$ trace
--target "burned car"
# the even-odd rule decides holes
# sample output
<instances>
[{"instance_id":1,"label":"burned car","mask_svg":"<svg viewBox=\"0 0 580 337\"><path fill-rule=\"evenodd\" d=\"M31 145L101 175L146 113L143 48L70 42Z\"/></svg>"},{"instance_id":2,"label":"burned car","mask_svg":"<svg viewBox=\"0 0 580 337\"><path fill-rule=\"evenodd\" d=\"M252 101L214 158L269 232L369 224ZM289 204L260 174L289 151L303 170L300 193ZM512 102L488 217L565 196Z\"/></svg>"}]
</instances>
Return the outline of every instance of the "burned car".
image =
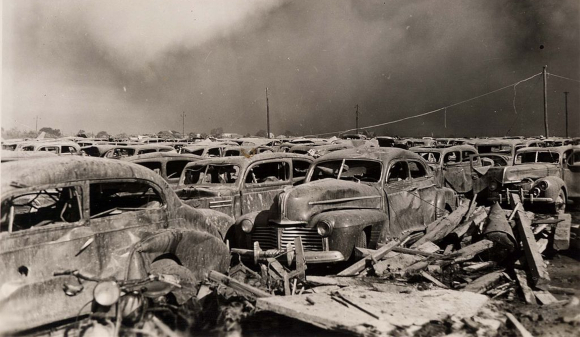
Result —
<instances>
[{"instance_id":1,"label":"burned car","mask_svg":"<svg viewBox=\"0 0 580 337\"><path fill-rule=\"evenodd\" d=\"M355 247L374 248L392 239L400 238L412 232L424 230L427 224L456 207L457 195L452 189L436 187L432 170L420 156L410 151L397 148L375 148L362 147L333 152L315 160L311 166L305 184L287 188L276 197L270 210L247 214L236 220L236 244L241 248L251 248L257 241L261 249L272 250L285 249L287 244L292 243L296 237L300 236L307 254L307 261L311 263L339 262L351 258Z\"/></svg>"},{"instance_id":2,"label":"burned car","mask_svg":"<svg viewBox=\"0 0 580 337\"><path fill-rule=\"evenodd\" d=\"M196 210L182 203L163 179L152 171L138 165L124 162L74 156L18 161L2 164L1 188L0 269L0 335L47 325L53 326L90 312L95 283L80 283L74 276L55 276L65 270L74 270L103 279L129 280L146 278L155 272L154 266L177 263L194 280L201 281L209 270L225 270L229 265L229 253L222 234L233 224L233 219L220 213L208 210Z\"/></svg>"},{"instance_id":3,"label":"burned car","mask_svg":"<svg viewBox=\"0 0 580 337\"><path fill-rule=\"evenodd\" d=\"M534 204L545 205L553 212L564 212L568 198L580 198L580 146L564 146L551 148L537 147L520 149L516 154L513 166L497 168L492 166L486 174L489 181L488 188L482 196L489 201L509 202L509 193L517 193L526 204Z\"/></svg>"},{"instance_id":4,"label":"burned car","mask_svg":"<svg viewBox=\"0 0 580 337\"><path fill-rule=\"evenodd\" d=\"M418 154L428 162L429 166L433 169L436 183L440 187L446 186L451 188L460 194L465 194L473 191L473 175L476 174L473 170L474 167L482 166L480 158L475 158L473 162L470 159L471 156L477 155L477 151L474 147L467 145L458 145L442 148L428 148L416 147L409 149Z\"/></svg>"},{"instance_id":5,"label":"burned car","mask_svg":"<svg viewBox=\"0 0 580 337\"><path fill-rule=\"evenodd\" d=\"M190 154L181 154L173 152L154 152L123 158L121 160L135 163L148 168L163 177L171 186L175 186L178 184L182 171L188 163L202 159L202 157Z\"/></svg>"},{"instance_id":6,"label":"burned car","mask_svg":"<svg viewBox=\"0 0 580 337\"><path fill-rule=\"evenodd\" d=\"M214 158L202 160L188 164L183 171L179 184L176 189L177 195L187 204L197 208L207 208L217 210L237 218L243 214L270 208L275 196L285 188L304 181L312 160L310 157L296 154L280 153L264 153L249 157L242 156Z\"/></svg>"}]
</instances>

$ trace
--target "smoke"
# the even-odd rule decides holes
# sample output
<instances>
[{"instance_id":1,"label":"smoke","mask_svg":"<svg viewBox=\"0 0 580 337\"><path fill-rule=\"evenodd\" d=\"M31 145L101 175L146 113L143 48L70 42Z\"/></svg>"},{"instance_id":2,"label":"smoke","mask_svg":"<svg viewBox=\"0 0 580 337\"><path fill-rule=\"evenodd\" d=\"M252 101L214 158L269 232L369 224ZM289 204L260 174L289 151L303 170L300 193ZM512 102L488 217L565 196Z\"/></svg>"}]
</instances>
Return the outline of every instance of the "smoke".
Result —
<instances>
[{"instance_id":1,"label":"smoke","mask_svg":"<svg viewBox=\"0 0 580 337\"><path fill-rule=\"evenodd\" d=\"M139 133L181 128L181 112L186 112L186 131L206 132L218 126L229 132L252 133L265 128L265 87L269 88L272 131L277 134L288 130L309 134L354 128L354 106L360 105L360 126L380 123L442 107L518 81L540 71L545 63L554 74L579 78L580 4L573 0L550 3L539 1L397 1L115 1L68 1L21 1L9 3L4 33L9 52L5 60L9 70L4 76L3 122L18 123L38 115L50 126L74 132L81 128L92 131ZM443 113L373 130L383 134L412 135L504 135L512 124L511 134L539 134L543 130L541 78L517 86L517 115L513 108L513 90L508 90L447 110L447 129L443 128ZM561 91L569 91L569 107L578 107L579 85L550 78L549 102L554 115L552 129L561 133L563 123L556 113L562 112Z\"/></svg>"}]
</instances>

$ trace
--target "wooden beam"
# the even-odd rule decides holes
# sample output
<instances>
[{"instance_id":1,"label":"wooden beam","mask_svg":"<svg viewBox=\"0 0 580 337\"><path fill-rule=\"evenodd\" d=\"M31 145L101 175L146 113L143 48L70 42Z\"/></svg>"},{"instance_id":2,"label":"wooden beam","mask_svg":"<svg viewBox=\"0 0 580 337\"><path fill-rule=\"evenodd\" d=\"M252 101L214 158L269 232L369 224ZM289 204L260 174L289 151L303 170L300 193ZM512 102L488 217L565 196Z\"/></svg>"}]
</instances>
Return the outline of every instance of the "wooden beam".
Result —
<instances>
[{"instance_id":1,"label":"wooden beam","mask_svg":"<svg viewBox=\"0 0 580 337\"><path fill-rule=\"evenodd\" d=\"M508 318L516 328L518 331L520 336L523 337L533 337L531 333L525 329L525 327L510 313L506 313L506 315Z\"/></svg>"},{"instance_id":2,"label":"wooden beam","mask_svg":"<svg viewBox=\"0 0 580 337\"><path fill-rule=\"evenodd\" d=\"M532 285L540 288L550 282L550 278L546 266L542 257L539 252L539 248L531 228L531 222L524 212L520 211L517 211L516 224L521 242L524 249L525 256L530 273Z\"/></svg>"},{"instance_id":3,"label":"wooden beam","mask_svg":"<svg viewBox=\"0 0 580 337\"><path fill-rule=\"evenodd\" d=\"M430 281L436 285L440 287L445 289L449 289L449 287L444 284L440 281L427 272L425 271L421 271L420 274L422 276L426 279Z\"/></svg>"},{"instance_id":4,"label":"wooden beam","mask_svg":"<svg viewBox=\"0 0 580 337\"><path fill-rule=\"evenodd\" d=\"M436 220L431 224L427 226L427 233L411 246L411 248L417 248L422 244L426 242L432 242L436 243L442 240L446 236L450 233L460 224L462 219L469 209L470 208L469 203L464 203L461 205L451 213L445 217Z\"/></svg>"},{"instance_id":5,"label":"wooden beam","mask_svg":"<svg viewBox=\"0 0 580 337\"><path fill-rule=\"evenodd\" d=\"M527 278L526 274L524 270L515 269L514 271L519 284L525 299L526 303L531 304L537 304L535 296L532 290L528 285Z\"/></svg>"},{"instance_id":6,"label":"wooden beam","mask_svg":"<svg viewBox=\"0 0 580 337\"><path fill-rule=\"evenodd\" d=\"M337 274L339 276L352 276L363 270L365 267L367 258L363 258ZM392 251L393 248L399 246L403 240L401 241L392 241L386 244L377 250L371 256L372 259L377 261L384 257L388 252Z\"/></svg>"},{"instance_id":7,"label":"wooden beam","mask_svg":"<svg viewBox=\"0 0 580 337\"><path fill-rule=\"evenodd\" d=\"M486 239L479 241L463 248L452 254L457 257L455 258L455 262L460 262L470 260L478 254L483 252L493 247L493 242Z\"/></svg>"}]
</instances>

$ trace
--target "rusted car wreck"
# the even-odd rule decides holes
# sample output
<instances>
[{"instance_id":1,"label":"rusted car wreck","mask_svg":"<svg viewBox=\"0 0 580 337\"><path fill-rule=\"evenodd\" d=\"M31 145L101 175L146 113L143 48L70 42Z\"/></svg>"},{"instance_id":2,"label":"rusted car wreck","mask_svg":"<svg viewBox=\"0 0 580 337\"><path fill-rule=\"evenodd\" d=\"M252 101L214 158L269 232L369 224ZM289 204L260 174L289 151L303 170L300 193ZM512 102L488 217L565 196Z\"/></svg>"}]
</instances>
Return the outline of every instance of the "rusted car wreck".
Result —
<instances>
[{"instance_id":1,"label":"rusted car wreck","mask_svg":"<svg viewBox=\"0 0 580 337\"><path fill-rule=\"evenodd\" d=\"M502 203L510 203L509 193L517 193L526 205L544 205L550 211L556 213L563 213L569 198L580 198L580 146L563 146L561 147L547 148L541 147L523 148L517 151L512 166L500 167L492 167L486 174L488 181L488 187L481 196L489 201L498 201Z\"/></svg>"},{"instance_id":2,"label":"rusted car wreck","mask_svg":"<svg viewBox=\"0 0 580 337\"><path fill-rule=\"evenodd\" d=\"M236 220L236 245L241 248L252 248L255 241L259 243L260 248L273 251L283 249L301 235L308 263L324 263L344 261L350 259L355 248L374 248L392 239L396 239L416 231L422 231L428 223L456 207L457 195L452 189L436 187L432 170L420 156L410 151L396 148L361 148L333 152L318 159L312 164L304 184L287 188L276 197L271 208L266 211L249 213Z\"/></svg>"},{"instance_id":3,"label":"rusted car wreck","mask_svg":"<svg viewBox=\"0 0 580 337\"><path fill-rule=\"evenodd\" d=\"M2 181L0 243L0 333L10 333L62 322L90 312L95 283L80 283L74 276L54 276L66 269L108 280L129 280L146 278L165 265L177 265L191 282L193 288L175 297L184 301L196 293L195 287L209 270L226 270L229 264L229 251L222 237L234 220L224 214L208 210L197 210L181 203L173 191L159 175L139 165L119 161L85 157L56 157L2 163Z\"/></svg>"}]
</instances>

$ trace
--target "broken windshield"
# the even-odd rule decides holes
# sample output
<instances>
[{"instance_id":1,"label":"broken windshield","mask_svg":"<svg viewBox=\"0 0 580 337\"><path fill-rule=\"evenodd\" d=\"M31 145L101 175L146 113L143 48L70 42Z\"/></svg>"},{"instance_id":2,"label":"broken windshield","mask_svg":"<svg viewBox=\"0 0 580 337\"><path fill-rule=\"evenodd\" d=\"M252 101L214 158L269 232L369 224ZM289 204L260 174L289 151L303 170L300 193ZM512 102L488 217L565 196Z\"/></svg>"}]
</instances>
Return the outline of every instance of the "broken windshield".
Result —
<instances>
[{"instance_id":1,"label":"broken windshield","mask_svg":"<svg viewBox=\"0 0 580 337\"><path fill-rule=\"evenodd\" d=\"M236 165L228 164L221 165L211 164L209 165L199 165L187 167L185 171L184 183L185 185L206 184L235 184L238 180L240 168Z\"/></svg>"},{"instance_id":2,"label":"broken windshield","mask_svg":"<svg viewBox=\"0 0 580 337\"><path fill-rule=\"evenodd\" d=\"M360 182L379 182L381 177L382 167L381 163L377 161L365 160L351 160L346 159L342 160L337 160L318 163L314 168L310 180L313 181L327 178L353 181Z\"/></svg>"},{"instance_id":3,"label":"broken windshield","mask_svg":"<svg viewBox=\"0 0 580 337\"><path fill-rule=\"evenodd\" d=\"M429 163L438 163L441 155L439 152L415 152L418 154Z\"/></svg>"}]
</instances>

